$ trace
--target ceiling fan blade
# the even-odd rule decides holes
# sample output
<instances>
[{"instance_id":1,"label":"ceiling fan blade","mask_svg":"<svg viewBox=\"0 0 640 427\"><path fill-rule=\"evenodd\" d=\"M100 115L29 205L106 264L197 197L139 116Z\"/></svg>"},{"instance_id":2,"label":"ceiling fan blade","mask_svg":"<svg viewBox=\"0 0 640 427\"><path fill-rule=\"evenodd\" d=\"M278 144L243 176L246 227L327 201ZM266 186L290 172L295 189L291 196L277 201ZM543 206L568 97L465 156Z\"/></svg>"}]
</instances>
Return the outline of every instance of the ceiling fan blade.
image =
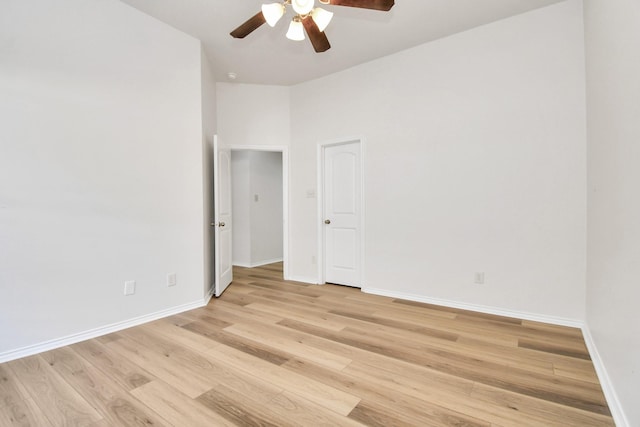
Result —
<instances>
[{"instance_id":1,"label":"ceiling fan blade","mask_svg":"<svg viewBox=\"0 0 640 427\"><path fill-rule=\"evenodd\" d=\"M317 25L313 19L309 16L302 20L303 25L308 36L313 46L315 51L318 53L324 52L331 48L331 46L325 33L320 31Z\"/></svg>"},{"instance_id":2,"label":"ceiling fan blade","mask_svg":"<svg viewBox=\"0 0 640 427\"><path fill-rule=\"evenodd\" d=\"M342 6L346 6L360 8L371 9L383 11L389 11L395 4L394 0L330 0L330 5Z\"/></svg>"},{"instance_id":3,"label":"ceiling fan blade","mask_svg":"<svg viewBox=\"0 0 640 427\"><path fill-rule=\"evenodd\" d=\"M262 13L263 12L259 12L249 19L234 30L229 34L235 38L243 38L245 37L265 23L266 21Z\"/></svg>"}]
</instances>

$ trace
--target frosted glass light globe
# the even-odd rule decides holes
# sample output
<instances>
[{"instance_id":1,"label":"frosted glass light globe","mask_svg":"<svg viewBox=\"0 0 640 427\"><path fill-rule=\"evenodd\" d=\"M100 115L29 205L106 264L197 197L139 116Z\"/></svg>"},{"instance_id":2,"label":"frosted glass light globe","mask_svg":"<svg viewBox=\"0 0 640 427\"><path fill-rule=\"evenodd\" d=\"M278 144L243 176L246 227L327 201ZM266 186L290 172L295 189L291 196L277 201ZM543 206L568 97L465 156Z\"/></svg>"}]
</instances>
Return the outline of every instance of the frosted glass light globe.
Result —
<instances>
[{"instance_id":1,"label":"frosted glass light globe","mask_svg":"<svg viewBox=\"0 0 640 427\"><path fill-rule=\"evenodd\" d=\"M291 40L296 41L301 41L305 39L303 23L295 19L291 21L286 37Z\"/></svg>"},{"instance_id":2,"label":"frosted glass light globe","mask_svg":"<svg viewBox=\"0 0 640 427\"><path fill-rule=\"evenodd\" d=\"M318 27L322 33L326 28L330 22L333 16L333 13L320 8L315 8L312 13L312 18Z\"/></svg>"},{"instance_id":3,"label":"frosted glass light globe","mask_svg":"<svg viewBox=\"0 0 640 427\"><path fill-rule=\"evenodd\" d=\"M283 4L279 3L273 3L269 4L262 4L262 12L265 19L268 25L272 26L273 28L285 12L285 8Z\"/></svg>"}]
</instances>

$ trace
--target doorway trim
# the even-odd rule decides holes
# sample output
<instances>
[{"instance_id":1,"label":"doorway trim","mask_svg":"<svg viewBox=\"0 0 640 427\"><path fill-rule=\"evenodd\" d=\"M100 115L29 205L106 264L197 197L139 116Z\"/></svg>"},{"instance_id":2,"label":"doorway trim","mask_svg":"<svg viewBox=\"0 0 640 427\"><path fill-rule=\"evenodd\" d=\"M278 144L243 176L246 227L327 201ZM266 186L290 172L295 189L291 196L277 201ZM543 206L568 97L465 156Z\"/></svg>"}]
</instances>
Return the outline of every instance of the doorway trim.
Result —
<instances>
[{"instance_id":1,"label":"doorway trim","mask_svg":"<svg viewBox=\"0 0 640 427\"><path fill-rule=\"evenodd\" d=\"M325 274L325 241L324 237L325 229L323 225L324 217L324 165L325 149L329 147L357 143L360 148L360 190L361 194L360 201L360 260L358 286L362 290L364 287L363 280L365 276L364 273L365 257L364 253L365 243L365 166L364 162L365 152L365 139L361 136L346 138L339 138L320 142L317 147L317 216L316 220L317 226L317 282L320 286L326 283Z\"/></svg>"},{"instance_id":2,"label":"doorway trim","mask_svg":"<svg viewBox=\"0 0 640 427\"><path fill-rule=\"evenodd\" d=\"M251 151L278 152L282 153L282 178L283 186L282 190L283 202L283 275L284 280L290 280L289 267L289 191L289 146L263 145L232 145L223 146L233 151Z\"/></svg>"}]
</instances>

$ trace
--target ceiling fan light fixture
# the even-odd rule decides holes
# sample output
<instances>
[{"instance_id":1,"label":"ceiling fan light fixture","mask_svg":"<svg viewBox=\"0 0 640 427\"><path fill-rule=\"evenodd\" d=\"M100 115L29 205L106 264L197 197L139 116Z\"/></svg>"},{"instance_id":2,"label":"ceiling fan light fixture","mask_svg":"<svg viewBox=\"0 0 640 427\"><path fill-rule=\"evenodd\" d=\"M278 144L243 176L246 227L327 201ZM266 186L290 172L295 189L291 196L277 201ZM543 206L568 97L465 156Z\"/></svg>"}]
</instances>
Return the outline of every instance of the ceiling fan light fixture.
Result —
<instances>
[{"instance_id":1,"label":"ceiling fan light fixture","mask_svg":"<svg viewBox=\"0 0 640 427\"><path fill-rule=\"evenodd\" d=\"M269 26L274 27L280 19L285 13L285 8L284 4L280 3L272 3L268 4L262 4L262 13L266 21Z\"/></svg>"},{"instance_id":2,"label":"ceiling fan light fixture","mask_svg":"<svg viewBox=\"0 0 640 427\"><path fill-rule=\"evenodd\" d=\"M302 23L299 18L295 17L291 22L288 30L286 36L289 39L295 41L301 41L305 39L304 28Z\"/></svg>"},{"instance_id":3,"label":"ceiling fan light fixture","mask_svg":"<svg viewBox=\"0 0 640 427\"><path fill-rule=\"evenodd\" d=\"M326 52L331 46L324 31L332 20L333 13L321 8L325 5L338 6L347 6L355 8L382 11L389 11L395 4L395 0L318 0L319 8L314 8L315 0L261 0L275 2L262 4L262 9L239 26L229 34L234 38L241 39L247 36L266 23L273 28L288 11L288 6L292 7L294 14L293 19L289 26L286 36L289 40L300 41L309 38L312 46L316 53Z\"/></svg>"},{"instance_id":4,"label":"ceiling fan light fixture","mask_svg":"<svg viewBox=\"0 0 640 427\"><path fill-rule=\"evenodd\" d=\"M311 16L321 32L325 32L324 31L330 22L333 16L333 13L325 10L321 8L316 8L312 11Z\"/></svg>"},{"instance_id":5,"label":"ceiling fan light fixture","mask_svg":"<svg viewBox=\"0 0 640 427\"><path fill-rule=\"evenodd\" d=\"M312 11L314 4L314 0L291 0L291 4L295 12L301 15L305 15L310 13Z\"/></svg>"}]
</instances>

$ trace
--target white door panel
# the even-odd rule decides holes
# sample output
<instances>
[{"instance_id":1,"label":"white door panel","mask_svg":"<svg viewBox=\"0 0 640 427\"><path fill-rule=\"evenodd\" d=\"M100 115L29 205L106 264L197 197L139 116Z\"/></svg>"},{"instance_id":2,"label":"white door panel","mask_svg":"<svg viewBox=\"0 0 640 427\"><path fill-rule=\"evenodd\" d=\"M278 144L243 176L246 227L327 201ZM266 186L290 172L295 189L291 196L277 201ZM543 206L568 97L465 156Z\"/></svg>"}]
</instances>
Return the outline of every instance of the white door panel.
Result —
<instances>
[{"instance_id":1,"label":"white door panel","mask_svg":"<svg viewBox=\"0 0 640 427\"><path fill-rule=\"evenodd\" d=\"M332 157L329 160L330 170L328 176L331 181L331 188L329 201L331 211L335 214L343 214L352 215L356 214L356 209L355 205L357 197L355 193L356 179L355 175L357 167L356 162L356 155L351 152L331 152L327 153Z\"/></svg>"},{"instance_id":2,"label":"white door panel","mask_svg":"<svg viewBox=\"0 0 640 427\"><path fill-rule=\"evenodd\" d=\"M331 231L332 235L330 239L332 243L329 253L332 261L330 264L334 268L356 270L357 268L357 257L354 255L357 249L355 243L357 239L357 235L353 229L338 228L333 227Z\"/></svg>"},{"instance_id":3,"label":"white door panel","mask_svg":"<svg viewBox=\"0 0 640 427\"><path fill-rule=\"evenodd\" d=\"M231 181L230 177L231 169L231 153L229 149L221 149L218 145L217 136L214 140L214 213L215 219L213 225L215 228L215 297L220 296L232 281L232 262L231 258L232 250L232 240Z\"/></svg>"},{"instance_id":4,"label":"white door panel","mask_svg":"<svg viewBox=\"0 0 640 427\"><path fill-rule=\"evenodd\" d=\"M323 212L324 230L323 234L324 244L324 274L326 282L359 287L360 283L361 255L361 179L360 142L328 146L323 149L323 185L324 205Z\"/></svg>"}]
</instances>

